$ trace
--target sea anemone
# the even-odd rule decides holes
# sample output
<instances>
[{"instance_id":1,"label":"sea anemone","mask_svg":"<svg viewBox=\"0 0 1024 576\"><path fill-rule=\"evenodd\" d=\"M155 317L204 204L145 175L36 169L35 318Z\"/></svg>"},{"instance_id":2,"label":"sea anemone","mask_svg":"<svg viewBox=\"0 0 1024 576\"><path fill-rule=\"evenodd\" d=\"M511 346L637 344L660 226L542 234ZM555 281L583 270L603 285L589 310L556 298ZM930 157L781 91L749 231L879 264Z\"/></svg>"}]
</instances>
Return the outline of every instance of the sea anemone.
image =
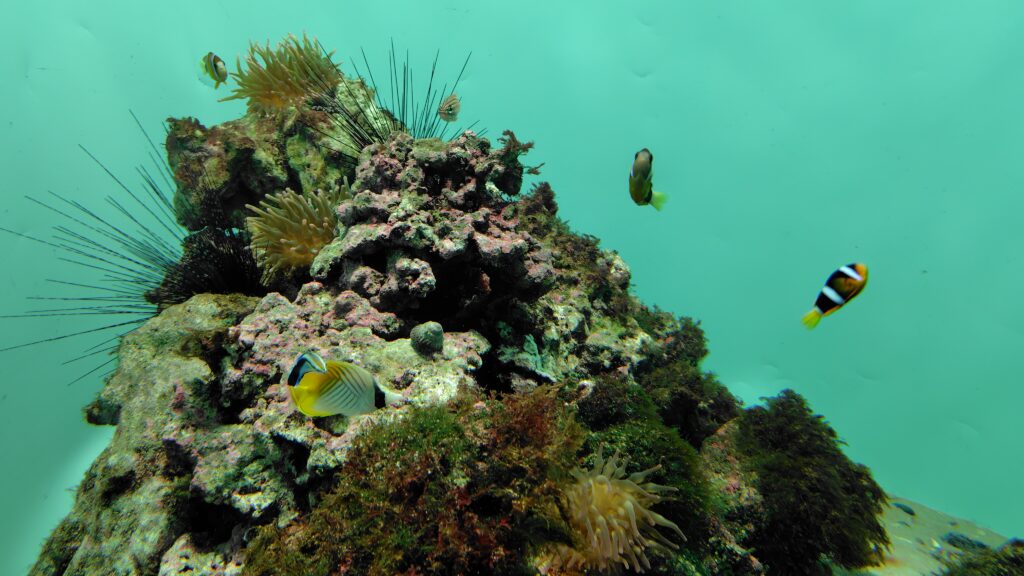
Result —
<instances>
[{"instance_id":1,"label":"sea anemone","mask_svg":"<svg viewBox=\"0 0 1024 576\"><path fill-rule=\"evenodd\" d=\"M342 80L342 73L331 58L333 52L327 53L315 38L311 40L304 34L301 41L293 35L280 42L274 50L270 48L269 41L264 47L251 42L244 71L240 59L236 61L237 71L231 74L237 83L232 94L220 101L247 99L249 112L276 113L298 105L312 96L331 93Z\"/></svg>"},{"instance_id":2,"label":"sea anemone","mask_svg":"<svg viewBox=\"0 0 1024 576\"><path fill-rule=\"evenodd\" d=\"M657 530L658 526L670 528L685 540L685 536L677 525L649 508L663 499L661 495L676 489L644 481L646 477L661 466L626 475L627 458L620 458L618 451L606 461L599 450L592 470L575 469L572 473L576 480L564 493L568 523L573 534L574 545L556 544L550 546L542 553L539 564L542 572L573 572L589 570L608 571L620 565L640 573L651 566L645 552L649 548L664 548L677 549L677 545Z\"/></svg>"},{"instance_id":3,"label":"sea anemone","mask_svg":"<svg viewBox=\"0 0 1024 576\"><path fill-rule=\"evenodd\" d=\"M250 233L253 251L267 281L277 276L310 266L320 250L334 239L338 220L335 208L345 195L345 191L331 193L318 190L312 193L299 194L289 189L270 195L260 202L260 206L246 205L255 215L246 218L246 226Z\"/></svg>"}]
</instances>

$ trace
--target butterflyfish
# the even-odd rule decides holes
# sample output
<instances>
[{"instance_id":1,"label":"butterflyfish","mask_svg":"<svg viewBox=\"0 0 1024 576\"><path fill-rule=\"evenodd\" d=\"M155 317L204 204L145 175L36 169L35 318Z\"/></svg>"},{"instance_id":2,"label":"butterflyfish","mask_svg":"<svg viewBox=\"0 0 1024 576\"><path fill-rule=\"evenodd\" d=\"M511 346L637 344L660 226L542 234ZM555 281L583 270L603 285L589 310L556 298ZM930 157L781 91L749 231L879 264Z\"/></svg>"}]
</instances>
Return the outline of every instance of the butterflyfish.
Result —
<instances>
[{"instance_id":1,"label":"butterflyfish","mask_svg":"<svg viewBox=\"0 0 1024 576\"><path fill-rule=\"evenodd\" d=\"M826 316L836 311L858 295L866 286L868 278L868 270L866 265L861 263L852 263L840 267L829 276L818 295L814 306L802 319L803 324L810 329L814 328L823 316Z\"/></svg>"},{"instance_id":2,"label":"butterflyfish","mask_svg":"<svg viewBox=\"0 0 1024 576\"><path fill-rule=\"evenodd\" d=\"M461 103L459 98L456 94L452 93L441 102L438 108L438 116L444 121L448 123L456 121L461 108Z\"/></svg>"},{"instance_id":3,"label":"butterflyfish","mask_svg":"<svg viewBox=\"0 0 1024 576\"><path fill-rule=\"evenodd\" d=\"M221 83L226 83L228 76L228 72L225 64L221 58L212 52L208 52L200 61L201 73L201 78L205 79L208 78L214 82L214 88L217 89Z\"/></svg>"},{"instance_id":4,"label":"butterflyfish","mask_svg":"<svg viewBox=\"0 0 1024 576\"><path fill-rule=\"evenodd\" d=\"M634 202L639 205L650 205L660 211L667 200L667 195L653 190L653 154L645 148L635 153L634 162L629 177L629 186L630 194Z\"/></svg>"},{"instance_id":5,"label":"butterflyfish","mask_svg":"<svg viewBox=\"0 0 1024 576\"><path fill-rule=\"evenodd\" d=\"M338 415L353 416L372 413L375 409L403 404L405 400L401 394L382 386L370 372L351 363L338 361L326 361L315 352L306 352L298 356L288 376L287 383L291 398L299 411L308 416L315 417Z\"/></svg>"}]
</instances>

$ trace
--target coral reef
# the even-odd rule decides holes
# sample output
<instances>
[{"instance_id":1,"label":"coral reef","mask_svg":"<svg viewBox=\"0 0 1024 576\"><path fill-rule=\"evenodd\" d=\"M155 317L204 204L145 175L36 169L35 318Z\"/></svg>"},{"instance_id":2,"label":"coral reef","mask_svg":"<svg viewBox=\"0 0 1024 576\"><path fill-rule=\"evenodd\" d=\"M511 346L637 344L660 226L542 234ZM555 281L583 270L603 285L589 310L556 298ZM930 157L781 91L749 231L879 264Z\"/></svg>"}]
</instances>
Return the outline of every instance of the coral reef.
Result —
<instances>
[{"instance_id":1,"label":"coral reef","mask_svg":"<svg viewBox=\"0 0 1024 576\"><path fill-rule=\"evenodd\" d=\"M417 408L395 425L377 427L357 438L334 486L305 519L284 528L266 527L254 541L243 573L256 576L283 575L309 576L342 573L378 575L407 574L528 574L528 543L555 529L546 527L557 523L557 491L550 478L571 464L582 432L563 403L549 390L542 389L501 400L461 397L448 407Z\"/></svg>"},{"instance_id":2,"label":"coral reef","mask_svg":"<svg viewBox=\"0 0 1024 576\"><path fill-rule=\"evenodd\" d=\"M118 368L86 413L90 423L118 426L114 439L79 486L74 509L49 539L32 574L321 574L531 574L541 567L553 574L636 572L695 575L813 574L822 555L845 567L868 563L887 542L873 521L883 497L866 470L844 459L832 430L791 392L747 412L716 378L699 367L708 350L699 323L644 306L630 292L630 269L616 253L601 249L596 238L576 234L559 218L553 189L545 182L522 194L523 177L539 169L521 164L532 145L506 130L498 146L468 130L449 140L412 138L404 129L378 132L375 94L360 81L337 76L330 93L290 77L301 59L327 61L309 40L290 39L276 52L254 46L245 86L252 113L209 129L193 119L170 120L167 149L176 182L175 215L191 233L184 241L185 256L154 294L163 311L120 343ZM306 418L290 402L286 379L295 357L307 351L360 365L408 402L360 417ZM209 267L229 272L238 282L217 288L235 295L207 295ZM259 84L290 83L281 94ZM262 114L284 106L295 114Z\"/></svg>"},{"instance_id":3,"label":"coral reef","mask_svg":"<svg viewBox=\"0 0 1024 576\"><path fill-rule=\"evenodd\" d=\"M235 527L236 514L231 507L208 502L190 487L188 455L167 445L188 435L192 453L208 452L208 447L234 428L229 424L220 431L204 429L203 423L213 421L219 408L214 388L216 364L227 330L252 309L256 299L237 296L199 295L180 305L170 307L121 340L119 366L98 398L86 411L89 422L118 425L112 442L87 471L78 488L74 508L48 542L31 574L91 575L96 574L155 574L167 549L184 533L195 530L195 537L204 543L226 539ZM232 447L237 462L262 462L263 447L236 445ZM280 486L266 486L266 502L285 496ZM229 468L223 473L238 473Z\"/></svg>"}]
</instances>

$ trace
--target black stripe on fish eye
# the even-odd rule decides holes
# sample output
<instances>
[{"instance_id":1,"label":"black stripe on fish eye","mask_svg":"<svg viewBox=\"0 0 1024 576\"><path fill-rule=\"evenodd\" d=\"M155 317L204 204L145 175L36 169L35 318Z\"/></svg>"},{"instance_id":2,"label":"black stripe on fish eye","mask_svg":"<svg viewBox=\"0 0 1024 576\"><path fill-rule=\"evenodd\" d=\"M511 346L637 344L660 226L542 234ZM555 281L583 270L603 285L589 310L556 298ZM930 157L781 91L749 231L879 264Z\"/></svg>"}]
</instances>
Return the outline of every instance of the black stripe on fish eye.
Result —
<instances>
[{"instance_id":1,"label":"black stripe on fish eye","mask_svg":"<svg viewBox=\"0 0 1024 576\"><path fill-rule=\"evenodd\" d=\"M287 381L288 386L293 387L297 385L306 371L306 366L309 361L304 357L300 357L290 372Z\"/></svg>"},{"instance_id":2,"label":"black stripe on fish eye","mask_svg":"<svg viewBox=\"0 0 1024 576\"><path fill-rule=\"evenodd\" d=\"M383 391L380 387L375 378L373 382L374 396L374 404L375 408L379 409L386 406L386 397Z\"/></svg>"}]
</instances>

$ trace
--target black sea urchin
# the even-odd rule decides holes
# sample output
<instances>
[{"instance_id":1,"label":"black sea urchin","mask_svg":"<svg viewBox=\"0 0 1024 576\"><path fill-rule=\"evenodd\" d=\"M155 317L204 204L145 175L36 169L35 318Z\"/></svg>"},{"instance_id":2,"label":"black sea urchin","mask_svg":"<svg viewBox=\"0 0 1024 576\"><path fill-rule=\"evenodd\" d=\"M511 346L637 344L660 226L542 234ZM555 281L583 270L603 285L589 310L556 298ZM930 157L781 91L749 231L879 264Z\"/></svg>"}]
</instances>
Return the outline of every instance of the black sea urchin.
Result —
<instances>
[{"instance_id":1,"label":"black sea urchin","mask_svg":"<svg viewBox=\"0 0 1024 576\"><path fill-rule=\"evenodd\" d=\"M356 79L343 81L335 87L324 82L324 90L311 101L311 108L326 114L335 128L334 132L319 131L334 142L339 151L354 157L368 145L387 141L394 132L405 132L416 138L434 138L447 139L473 128L477 122L456 129L453 123L456 118L449 116L449 121L438 112L442 102L452 99L466 69L471 53L466 58L455 80L450 86L446 83L439 88L435 82L440 51L435 54L425 89L417 96L415 77L407 52L404 61L399 65L393 42L388 53L387 75L381 77L384 81L379 84L365 52L361 50L363 70L352 60Z\"/></svg>"},{"instance_id":2,"label":"black sea urchin","mask_svg":"<svg viewBox=\"0 0 1024 576\"><path fill-rule=\"evenodd\" d=\"M0 352L77 337L97 336L98 341L64 363L74 362L116 350L121 336L136 328L166 306L181 302L197 293L208 292L256 294L260 292L259 274L244 232L203 230L190 235L178 224L172 198L175 184L173 175L164 158L133 112L133 118L146 140L150 150L151 167L140 166L136 169L142 180L141 190L131 188L85 147L79 146L117 185L119 191L105 198L113 213L52 192L47 200L29 197L30 201L55 214L59 223L54 225L50 238L40 238L6 228L0 230L57 249L61 254L58 260L74 265L78 270L94 274L93 280L49 279L50 283L77 291L74 295L32 296L30 300L51 302L52 306L1 316L6 318L102 317L95 327L1 348ZM116 358L109 358L72 381L77 381L115 362Z\"/></svg>"}]
</instances>

